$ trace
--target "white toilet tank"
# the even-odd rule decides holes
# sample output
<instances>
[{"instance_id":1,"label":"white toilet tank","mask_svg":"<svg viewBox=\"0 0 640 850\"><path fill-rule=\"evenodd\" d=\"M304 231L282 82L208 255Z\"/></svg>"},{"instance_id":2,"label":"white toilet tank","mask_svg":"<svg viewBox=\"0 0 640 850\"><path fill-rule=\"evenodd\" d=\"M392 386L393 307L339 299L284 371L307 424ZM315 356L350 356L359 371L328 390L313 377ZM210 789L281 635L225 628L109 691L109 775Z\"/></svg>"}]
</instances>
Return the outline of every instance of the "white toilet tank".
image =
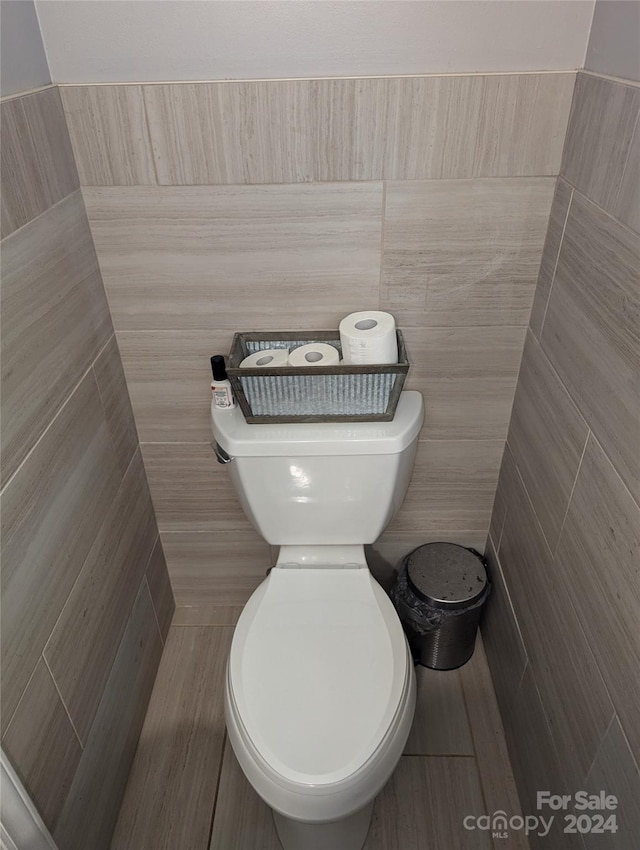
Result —
<instances>
[{"instance_id":1,"label":"white toilet tank","mask_svg":"<svg viewBox=\"0 0 640 850\"><path fill-rule=\"evenodd\" d=\"M402 393L392 422L278 424L248 425L239 408L220 410L212 406L212 428L215 441L232 459L226 466L248 517L261 535L272 545L366 544L374 542L386 527L403 501L412 473L418 437L424 416L422 397L416 390Z\"/></svg>"}]
</instances>

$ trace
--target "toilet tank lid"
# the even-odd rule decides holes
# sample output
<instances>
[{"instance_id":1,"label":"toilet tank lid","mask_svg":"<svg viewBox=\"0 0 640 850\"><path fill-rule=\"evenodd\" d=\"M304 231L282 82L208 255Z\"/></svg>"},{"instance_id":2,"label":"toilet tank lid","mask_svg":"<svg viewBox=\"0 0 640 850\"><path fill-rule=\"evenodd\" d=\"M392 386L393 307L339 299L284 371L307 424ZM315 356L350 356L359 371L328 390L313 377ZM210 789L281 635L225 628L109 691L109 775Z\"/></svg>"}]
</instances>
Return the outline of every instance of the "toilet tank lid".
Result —
<instances>
[{"instance_id":1,"label":"toilet tank lid","mask_svg":"<svg viewBox=\"0 0 640 850\"><path fill-rule=\"evenodd\" d=\"M240 409L220 410L212 406L211 411L213 436L220 446L233 456L245 457L290 456L319 456L397 454L407 448L418 435L424 417L422 395L416 391L402 391L393 421L388 422L322 423L247 424Z\"/></svg>"}]
</instances>

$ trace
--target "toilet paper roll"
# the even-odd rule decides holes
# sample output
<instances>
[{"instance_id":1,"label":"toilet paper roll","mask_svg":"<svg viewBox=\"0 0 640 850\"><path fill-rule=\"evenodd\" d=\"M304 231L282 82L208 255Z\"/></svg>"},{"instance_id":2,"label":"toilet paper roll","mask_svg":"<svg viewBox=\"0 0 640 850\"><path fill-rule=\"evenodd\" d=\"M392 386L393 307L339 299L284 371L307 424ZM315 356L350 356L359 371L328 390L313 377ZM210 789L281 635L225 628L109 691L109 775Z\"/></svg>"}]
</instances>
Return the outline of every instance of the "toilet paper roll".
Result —
<instances>
[{"instance_id":1,"label":"toilet paper roll","mask_svg":"<svg viewBox=\"0 0 640 850\"><path fill-rule=\"evenodd\" d=\"M361 311L349 315L340 322L339 329L344 363L354 365L377 364L390 364L398 362L398 355L396 329L394 317L386 312L376 311Z\"/></svg>"},{"instance_id":2,"label":"toilet paper roll","mask_svg":"<svg viewBox=\"0 0 640 850\"><path fill-rule=\"evenodd\" d=\"M339 351L333 346L325 343L310 343L292 350L289 356L289 366L330 366L338 364L340 361Z\"/></svg>"},{"instance_id":3,"label":"toilet paper roll","mask_svg":"<svg viewBox=\"0 0 640 850\"><path fill-rule=\"evenodd\" d=\"M255 352L244 359L240 364L240 368L265 368L287 366L289 363L289 353L288 349L268 349Z\"/></svg>"}]
</instances>

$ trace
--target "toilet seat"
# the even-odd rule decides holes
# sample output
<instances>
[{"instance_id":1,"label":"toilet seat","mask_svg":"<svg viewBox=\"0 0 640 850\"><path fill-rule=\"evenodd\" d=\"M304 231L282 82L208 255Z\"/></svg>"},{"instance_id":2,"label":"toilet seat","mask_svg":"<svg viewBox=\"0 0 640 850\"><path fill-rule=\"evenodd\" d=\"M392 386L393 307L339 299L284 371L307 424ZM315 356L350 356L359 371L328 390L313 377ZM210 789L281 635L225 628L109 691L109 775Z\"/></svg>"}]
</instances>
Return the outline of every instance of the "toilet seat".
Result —
<instances>
[{"instance_id":1,"label":"toilet seat","mask_svg":"<svg viewBox=\"0 0 640 850\"><path fill-rule=\"evenodd\" d=\"M411 662L400 623L388 598L366 568L355 567L274 568L246 605L237 624L230 653L227 684L229 704L244 743L277 784L299 793L330 794L360 771L383 746L406 703Z\"/></svg>"}]
</instances>

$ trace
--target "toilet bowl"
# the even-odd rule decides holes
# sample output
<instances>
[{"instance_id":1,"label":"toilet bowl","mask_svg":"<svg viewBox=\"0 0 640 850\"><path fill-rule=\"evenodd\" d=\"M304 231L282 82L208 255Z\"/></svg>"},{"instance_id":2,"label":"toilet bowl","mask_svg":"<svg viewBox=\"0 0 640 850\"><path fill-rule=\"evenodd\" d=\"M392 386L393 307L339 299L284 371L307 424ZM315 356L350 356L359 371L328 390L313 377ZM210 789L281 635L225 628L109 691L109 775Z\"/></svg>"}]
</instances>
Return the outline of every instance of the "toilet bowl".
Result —
<instances>
[{"instance_id":1,"label":"toilet bowl","mask_svg":"<svg viewBox=\"0 0 640 850\"><path fill-rule=\"evenodd\" d=\"M213 431L248 516L268 542L281 546L277 564L252 595L238 620L229 655L225 685L225 716L230 742L246 778L271 809L283 850L361 850L369 828L373 801L395 770L407 738L415 709L415 675L407 643L392 603L367 568L363 544L376 540L406 493L423 415L419 393L403 393L393 423L248 426L239 411L213 411Z\"/></svg>"}]
</instances>

